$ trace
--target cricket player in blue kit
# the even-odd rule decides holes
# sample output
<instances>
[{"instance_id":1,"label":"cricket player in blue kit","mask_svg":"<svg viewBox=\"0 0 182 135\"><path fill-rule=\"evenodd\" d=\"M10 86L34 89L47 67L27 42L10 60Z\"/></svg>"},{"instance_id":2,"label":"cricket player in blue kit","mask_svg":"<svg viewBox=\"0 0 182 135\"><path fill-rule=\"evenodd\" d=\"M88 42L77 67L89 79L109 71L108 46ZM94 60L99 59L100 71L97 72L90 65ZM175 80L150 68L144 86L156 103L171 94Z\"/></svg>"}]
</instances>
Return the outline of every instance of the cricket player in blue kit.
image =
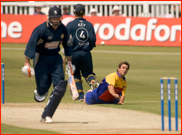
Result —
<instances>
[{"instance_id":1,"label":"cricket player in blue kit","mask_svg":"<svg viewBox=\"0 0 182 135\"><path fill-rule=\"evenodd\" d=\"M62 15L60 8L54 6L49 9L48 20L35 28L30 38L25 51L25 65L22 69L23 74L28 75L26 76L31 77L31 74L30 59L33 59L33 65L35 72L35 77L37 89L34 92L34 99L38 102L42 102L46 99L48 91L51 85L52 82L53 84L54 90L42 115L41 122L53 122L52 117L64 94L66 90L67 82L64 78L63 67L63 61L61 55L59 54L60 48L60 44L62 44L64 48L65 52L65 56L67 57L69 67L72 69L71 59L72 51L72 46L68 45L67 43L69 38L68 36L68 32L66 28L62 23L60 20L60 18Z\"/></svg>"},{"instance_id":2,"label":"cricket player in blue kit","mask_svg":"<svg viewBox=\"0 0 182 135\"><path fill-rule=\"evenodd\" d=\"M94 72L93 74L93 69L92 56L90 51L95 47L96 37L94 29L92 24L85 19L84 20L83 16L85 12L85 8L84 5L80 4L78 4L74 6L74 12L76 19L72 20L74 21L68 23L67 26L69 38L73 43L72 50L73 48L72 60L73 66L74 64L76 68L74 72L74 77L76 85L79 95L78 99L79 101L83 101L84 97L84 93L82 85L81 75L82 74L86 81L90 86L93 89L97 87L98 87L99 83L98 84L96 77ZM80 73L81 70L81 74Z\"/></svg>"},{"instance_id":3,"label":"cricket player in blue kit","mask_svg":"<svg viewBox=\"0 0 182 135\"><path fill-rule=\"evenodd\" d=\"M127 86L125 75L126 75L130 67L129 63L125 61L121 62L120 62L118 66L117 72L112 73L108 75L103 79L98 88L97 88L93 90L89 90L85 95L85 97L84 102L89 105L94 104L119 104L123 105L124 103L125 94Z\"/></svg>"}]
</instances>

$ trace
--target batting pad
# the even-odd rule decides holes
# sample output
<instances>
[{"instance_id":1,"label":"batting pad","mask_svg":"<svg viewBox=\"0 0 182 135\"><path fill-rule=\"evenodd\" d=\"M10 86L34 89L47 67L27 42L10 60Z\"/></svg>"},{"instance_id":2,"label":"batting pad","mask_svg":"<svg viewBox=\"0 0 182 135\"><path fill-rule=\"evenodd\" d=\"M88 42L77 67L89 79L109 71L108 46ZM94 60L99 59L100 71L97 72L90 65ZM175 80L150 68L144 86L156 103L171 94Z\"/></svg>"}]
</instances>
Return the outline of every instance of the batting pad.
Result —
<instances>
[{"instance_id":1,"label":"batting pad","mask_svg":"<svg viewBox=\"0 0 182 135\"><path fill-rule=\"evenodd\" d=\"M61 80L55 88L52 96L48 102L47 106L46 106L42 115L42 118L46 118L44 117L49 116L52 118L52 117L55 112L55 111L57 108L61 100L65 93L67 85L67 81L65 80L62 81Z\"/></svg>"}]
</instances>

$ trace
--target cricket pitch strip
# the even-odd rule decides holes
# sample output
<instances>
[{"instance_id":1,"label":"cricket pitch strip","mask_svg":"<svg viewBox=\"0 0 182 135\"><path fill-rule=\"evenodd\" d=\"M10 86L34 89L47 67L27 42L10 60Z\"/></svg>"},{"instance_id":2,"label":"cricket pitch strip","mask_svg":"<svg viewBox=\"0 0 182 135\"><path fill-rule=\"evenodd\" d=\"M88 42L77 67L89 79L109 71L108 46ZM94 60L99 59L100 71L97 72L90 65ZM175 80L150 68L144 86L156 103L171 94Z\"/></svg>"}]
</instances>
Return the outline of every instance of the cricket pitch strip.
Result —
<instances>
[{"instance_id":1,"label":"cricket pitch strip","mask_svg":"<svg viewBox=\"0 0 182 135\"><path fill-rule=\"evenodd\" d=\"M1 105L1 123L21 127L33 129L37 129L55 131L60 133L69 134L181 134L181 119L178 119L179 125L179 131L175 131L174 118L171 118L172 126L172 131L168 131L168 119L169 118L165 117L165 131L161 131L161 116L156 114L149 113L137 111L122 109L110 108L106 107L102 107L94 105L87 105L83 103L78 104L64 103L60 103L53 117L54 123L50 124L41 123L40 121L41 115L45 107L46 103L6 103Z\"/></svg>"}]
</instances>

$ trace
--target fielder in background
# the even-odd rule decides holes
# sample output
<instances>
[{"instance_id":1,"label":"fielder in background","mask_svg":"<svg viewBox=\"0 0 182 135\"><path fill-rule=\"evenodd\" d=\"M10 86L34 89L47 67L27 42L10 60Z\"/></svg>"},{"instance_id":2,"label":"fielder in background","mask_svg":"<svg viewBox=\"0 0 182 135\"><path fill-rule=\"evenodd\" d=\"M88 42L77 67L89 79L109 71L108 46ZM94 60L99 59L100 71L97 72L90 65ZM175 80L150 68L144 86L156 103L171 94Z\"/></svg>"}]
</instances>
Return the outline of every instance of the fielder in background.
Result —
<instances>
[{"instance_id":1,"label":"fielder in background","mask_svg":"<svg viewBox=\"0 0 182 135\"><path fill-rule=\"evenodd\" d=\"M22 69L23 74L29 76L27 77L31 77L30 66L30 59L33 59L33 66L35 71L35 75L36 87L37 87L34 92L34 99L38 102L43 102L46 98L48 94L48 90L53 82L53 86L54 90L51 95L47 105L44 110L43 114L42 115L41 122L49 123L54 121L52 119L54 113L60 102L66 90L67 82L64 78L63 67L63 61L61 55L59 54L60 48L60 44L62 44L64 48L65 52L65 56L67 57L69 67L72 69L71 59L72 51L72 47L68 45L67 46L68 38L68 32L66 28L62 23L59 18L62 16L61 9L55 6L49 9L48 17L48 21L45 22L36 27L33 32L26 47L26 49L24 53L25 57L25 65Z\"/></svg>"},{"instance_id":2,"label":"fielder in background","mask_svg":"<svg viewBox=\"0 0 182 135\"><path fill-rule=\"evenodd\" d=\"M77 89L79 94L78 101L83 101L84 97L84 93L82 84L81 75L81 73L82 74L86 81L90 86L93 89L97 87L98 87L99 83L98 84L96 77L94 72L93 74L93 69L92 56L90 51L95 47L96 37L94 29L92 24L85 19L84 20L83 16L85 12L85 8L84 5L80 4L78 4L74 6L74 12L76 19L75 19L67 24L68 33L69 37L69 41L72 42L73 45L72 50L73 48L72 61L73 65L75 65L75 68L74 77Z\"/></svg>"},{"instance_id":3,"label":"fielder in background","mask_svg":"<svg viewBox=\"0 0 182 135\"><path fill-rule=\"evenodd\" d=\"M89 105L94 104L118 104L123 105L124 103L126 89L127 85L125 76L127 73L130 67L130 65L128 62L124 61L125 62L120 62L118 66L117 72L112 73L108 75L103 79L98 88L97 88L93 90L88 90L88 91L85 95L85 97L84 102Z\"/></svg>"}]
</instances>

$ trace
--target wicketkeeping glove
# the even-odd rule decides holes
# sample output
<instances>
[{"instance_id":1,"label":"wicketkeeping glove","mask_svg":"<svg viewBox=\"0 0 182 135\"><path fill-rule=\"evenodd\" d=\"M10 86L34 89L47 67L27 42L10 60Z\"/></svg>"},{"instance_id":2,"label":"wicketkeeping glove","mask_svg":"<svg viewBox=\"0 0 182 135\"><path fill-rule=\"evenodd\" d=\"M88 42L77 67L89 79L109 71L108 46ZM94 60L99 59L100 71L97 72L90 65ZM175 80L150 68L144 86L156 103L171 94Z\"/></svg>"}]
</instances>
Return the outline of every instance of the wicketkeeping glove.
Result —
<instances>
[{"instance_id":1,"label":"wicketkeeping glove","mask_svg":"<svg viewBox=\"0 0 182 135\"><path fill-rule=\"evenodd\" d=\"M32 76L30 75L35 75L34 70L35 69L31 68L29 63L25 63L24 67L22 67L22 73L30 78Z\"/></svg>"}]
</instances>

